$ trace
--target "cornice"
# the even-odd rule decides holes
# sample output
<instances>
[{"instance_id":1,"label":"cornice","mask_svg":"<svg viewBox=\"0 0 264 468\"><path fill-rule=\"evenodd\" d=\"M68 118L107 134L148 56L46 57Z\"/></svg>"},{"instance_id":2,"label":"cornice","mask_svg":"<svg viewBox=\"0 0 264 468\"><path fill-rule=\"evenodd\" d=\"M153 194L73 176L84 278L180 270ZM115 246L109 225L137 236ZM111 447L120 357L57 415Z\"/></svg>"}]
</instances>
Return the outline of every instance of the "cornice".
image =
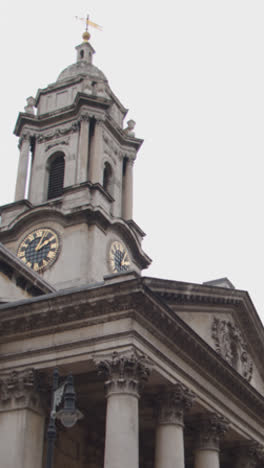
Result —
<instances>
[{"instance_id":1,"label":"cornice","mask_svg":"<svg viewBox=\"0 0 264 468\"><path fill-rule=\"evenodd\" d=\"M2 214L6 208L7 209L9 210L13 208L15 210L19 207L21 206L23 208L24 206L25 210L27 210L33 207L33 206L29 200L26 199L20 200L3 205L0 206L0 214ZM1 231L1 226L0 229Z\"/></svg>"},{"instance_id":2,"label":"cornice","mask_svg":"<svg viewBox=\"0 0 264 468\"><path fill-rule=\"evenodd\" d=\"M112 101L109 99L96 96L91 96L84 93L78 92L74 101L73 104L51 112L39 115L36 115L20 112L18 116L14 131L15 136L21 136L23 128L26 125L31 127L31 131L38 131L44 128L51 127L60 124L78 119L80 112L83 107L87 106L87 112L90 118L96 118L105 115L104 123L120 144L130 147L138 151L144 140L126 135L121 127L120 128L111 116L108 111L111 105Z\"/></svg>"},{"instance_id":3,"label":"cornice","mask_svg":"<svg viewBox=\"0 0 264 468\"><path fill-rule=\"evenodd\" d=\"M203 376L231 398L247 412L258 420L264 417L264 398L205 342L160 299L144 285L144 279L140 278L113 284L93 286L89 288L55 293L35 299L0 307L0 331L1 341L17 340L33 335L47 334L50 330L58 332L63 331L66 326L72 329L86 326L96 319L97 323L108 322L114 315L114 319L129 317L140 323L154 336L197 370Z\"/></svg>"},{"instance_id":4,"label":"cornice","mask_svg":"<svg viewBox=\"0 0 264 468\"><path fill-rule=\"evenodd\" d=\"M146 255L142 249L136 233L133 228L126 221L121 218L110 218L103 210L98 207L95 208L92 204L88 204L77 207L73 210L63 209L63 197L48 201L21 213L8 225L3 227L0 233L0 242L7 242L16 239L20 232L24 229L26 224L38 221L48 217L52 220L59 222L66 226L77 224L81 221L96 225L105 232L110 228L123 234L124 237L133 250L134 258L141 269L148 267L152 260ZM105 192L100 184L92 184L88 182L80 185L71 187L65 190L65 192L77 190L88 187L92 191L98 190L105 194Z\"/></svg>"}]
</instances>

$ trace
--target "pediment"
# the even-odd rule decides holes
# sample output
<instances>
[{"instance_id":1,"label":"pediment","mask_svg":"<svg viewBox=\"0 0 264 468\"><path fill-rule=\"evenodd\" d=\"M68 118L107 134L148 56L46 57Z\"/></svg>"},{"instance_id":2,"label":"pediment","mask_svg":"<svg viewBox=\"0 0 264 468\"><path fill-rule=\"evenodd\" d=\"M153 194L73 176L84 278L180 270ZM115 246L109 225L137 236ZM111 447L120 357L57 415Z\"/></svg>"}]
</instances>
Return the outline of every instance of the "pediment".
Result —
<instances>
[{"instance_id":1,"label":"pediment","mask_svg":"<svg viewBox=\"0 0 264 468\"><path fill-rule=\"evenodd\" d=\"M207 283L202 285L162 280L154 280L147 279L148 285L175 313L182 320L224 360L246 380L262 394L264 394L264 368L261 357L264 351L264 330L261 322L247 292L234 289L229 284L225 287L214 282Z\"/></svg>"}]
</instances>

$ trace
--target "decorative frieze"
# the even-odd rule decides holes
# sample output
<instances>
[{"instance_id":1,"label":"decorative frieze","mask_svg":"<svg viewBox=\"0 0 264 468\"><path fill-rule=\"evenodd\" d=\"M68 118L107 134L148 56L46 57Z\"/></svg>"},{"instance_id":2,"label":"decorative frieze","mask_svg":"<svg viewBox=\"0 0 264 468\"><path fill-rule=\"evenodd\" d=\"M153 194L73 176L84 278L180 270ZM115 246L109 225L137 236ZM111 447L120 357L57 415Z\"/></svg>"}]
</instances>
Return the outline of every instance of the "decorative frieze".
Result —
<instances>
[{"instance_id":1,"label":"decorative frieze","mask_svg":"<svg viewBox=\"0 0 264 468\"><path fill-rule=\"evenodd\" d=\"M67 139L61 140L48 144L45 148L45 152L46 152L53 148L57 146L69 145L70 140L68 137Z\"/></svg>"},{"instance_id":2,"label":"decorative frieze","mask_svg":"<svg viewBox=\"0 0 264 468\"><path fill-rule=\"evenodd\" d=\"M151 370L151 364L148 358L143 354L138 353L136 350L131 350L127 352L114 352L110 355L106 356L99 356L94 358L95 362L96 362L99 374L105 376L105 388L107 397L114 393L126 393L133 394L138 397L142 387L149 377Z\"/></svg>"},{"instance_id":3,"label":"decorative frieze","mask_svg":"<svg viewBox=\"0 0 264 468\"><path fill-rule=\"evenodd\" d=\"M212 326L212 335L215 345L216 352L240 373L247 381L251 381L253 370L253 363L247 349L247 346L243 338L239 329L230 321L214 318Z\"/></svg>"},{"instance_id":4,"label":"decorative frieze","mask_svg":"<svg viewBox=\"0 0 264 468\"><path fill-rule=\"evenodd\" d=\"M44 143L53 139L53 138L57 138L73 133L77 132L79 129L79 127L78 122L75 122L70 125L71 126L60 128L58 128L51 132L44 134L39 135L36 137L38 143Z\"/></svg>"},{"instance_id":5,"label":"decorative frieze","mask_svg":"<svg viewBox=\"0 0 264 468\"><path fill-rule=\"evenodd\" d=\"M183 425L183 420L184 412L189 409L192 405L195 397L195 394L184 385L181 383L177 383L168 389L164 388L160 393L157 398L158 406L158 424L172 424Z\"/></svg>"},{"instance_id":6,"label":"decorative frieze","mask_svg":"<svg viewBox=\"0 0 264 468\"><path fill-rule=\"evenodd\" d=\"M221 439L227 431L229 423L227 419L224 417L215 413L201 414L197 419L196 427L198 436L196 442L196 448L199 450L219 450L219 443Z\"/></svg>"}]
</instances>

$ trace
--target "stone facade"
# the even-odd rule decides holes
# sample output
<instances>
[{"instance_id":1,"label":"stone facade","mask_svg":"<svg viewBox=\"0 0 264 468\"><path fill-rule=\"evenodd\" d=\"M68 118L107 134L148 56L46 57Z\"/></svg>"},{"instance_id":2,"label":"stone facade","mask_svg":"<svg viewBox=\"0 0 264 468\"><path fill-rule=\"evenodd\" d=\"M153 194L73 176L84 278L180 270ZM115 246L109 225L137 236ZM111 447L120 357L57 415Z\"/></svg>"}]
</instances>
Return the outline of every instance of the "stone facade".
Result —
<instances>
[{"instance_id":1,"label":"stone facade","mask_svg":"<svg viewBox=\"0 0 264 468\"><path fill-rule=\"evenodd\" d=\"M20 138L20 155L15 202L2 207L0 275L1 300L0 311L0 460L4 468L45 468L47 453L47 423L50 413L53 368L58 367L62 384L69 374L73 373L78 407L84 417L68 430L56 419L57 434L54 455L54 468L234 468L261 468L264 463L264 370L263 366L264 330L248 294L230 287L228 282L198 285L141 276L141 271L151 261L141 248L143 233L132 219L133 163L142 141L136 138L132 119L122 128L126 110L112 92L104 74L92 64L93 47L87 42L77 47L77 61L61 73L57 81L28 99L25 112L19 115L15 132ZM51 165L57 153L64 155L65 169L63 190L59 197L47 199ZM29 185L28 200L24 199L26 185ZM31 165L30 178L27 182L29 161Z\"/></svg>"}]
</instances>

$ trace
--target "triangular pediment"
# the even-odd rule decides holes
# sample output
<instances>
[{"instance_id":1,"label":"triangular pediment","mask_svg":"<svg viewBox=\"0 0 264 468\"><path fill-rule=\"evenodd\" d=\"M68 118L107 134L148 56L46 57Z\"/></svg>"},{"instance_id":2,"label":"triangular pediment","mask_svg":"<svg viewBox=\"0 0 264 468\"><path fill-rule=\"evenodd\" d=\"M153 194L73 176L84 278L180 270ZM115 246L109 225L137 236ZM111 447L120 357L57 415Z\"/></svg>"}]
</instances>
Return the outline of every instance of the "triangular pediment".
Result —
<instances>
[{"instance_id":1,"label":"triangular pediment","mask_svg":"<svg viewBox=\"0 0 264 468\"><path fill-rule=\"evenodd\" d=\"M201 285L148 278L147 283L151 290L174 311L177 316L182 320L224 360L254 387L262 394L264 394L264 368L261 357L264 351L264 330L261 321L247 292L236 290L227 278L223 278L220 285L218 280ZM228 281L227 285L223 288L223 280Z\"/></svg>"}]
</instances>

